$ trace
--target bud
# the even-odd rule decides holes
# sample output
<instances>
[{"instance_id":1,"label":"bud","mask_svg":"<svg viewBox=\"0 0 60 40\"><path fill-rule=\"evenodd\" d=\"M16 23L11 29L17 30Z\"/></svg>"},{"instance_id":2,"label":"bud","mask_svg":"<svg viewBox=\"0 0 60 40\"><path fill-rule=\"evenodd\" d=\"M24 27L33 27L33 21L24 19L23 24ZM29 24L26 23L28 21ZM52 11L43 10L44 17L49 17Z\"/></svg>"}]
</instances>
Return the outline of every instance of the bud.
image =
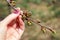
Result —
<instances>
[{"instance_id":1,"label":"bud","mask_svg":"<svg viewBox=\"0 0 60 40\"><path fill-rule=\"evenodd\" d=\"M31 23L29 20L27 23L30 27Z\"/></svg>"},{"instance_id":2,"label":"bud","mask_svg":"<svg viewBox=\"0 0 60 40\"><path fill-rule=\"evenodd\" d=\"M46 29L42 27L41 26L41 30L44 34L46 31Z\"/></svg>"},{"instance_id":3,"label":"bud","mask_svg":"<svg viewBox=\"0 0 60 40\"><path fill-rule=\"evenodd\" d=\"M16 2L14 1L12 1L10 2L12 6L15 6L16 4Z\"/></svg>"}]
</instances>

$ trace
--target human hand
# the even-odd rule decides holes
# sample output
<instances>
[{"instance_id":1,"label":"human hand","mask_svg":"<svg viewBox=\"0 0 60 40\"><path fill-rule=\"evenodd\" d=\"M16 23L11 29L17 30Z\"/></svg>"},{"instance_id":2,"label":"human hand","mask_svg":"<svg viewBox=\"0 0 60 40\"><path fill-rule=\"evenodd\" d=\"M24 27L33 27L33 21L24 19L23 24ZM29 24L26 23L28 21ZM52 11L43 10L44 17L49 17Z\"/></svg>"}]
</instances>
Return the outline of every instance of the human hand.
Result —
<instances>
[{"instance_id":1,"label":"human hand","mask_svg":"<svg viewBox=\"0 0 60 40\"><path fill-rule=\"evenodd\" d=\"M20 10L20 8L16 8L17 11L13 11L12 14L9 15L9 16L6 17L5 19L0 22L0 38L1 40L19 40L21 37L23 33L25 28L24 22L22 21L21 16L20 14L23 12ZM16 20L18 20L18 24ZM19 25L18 25L19 24Z\"/></svg>"}]
</instances>

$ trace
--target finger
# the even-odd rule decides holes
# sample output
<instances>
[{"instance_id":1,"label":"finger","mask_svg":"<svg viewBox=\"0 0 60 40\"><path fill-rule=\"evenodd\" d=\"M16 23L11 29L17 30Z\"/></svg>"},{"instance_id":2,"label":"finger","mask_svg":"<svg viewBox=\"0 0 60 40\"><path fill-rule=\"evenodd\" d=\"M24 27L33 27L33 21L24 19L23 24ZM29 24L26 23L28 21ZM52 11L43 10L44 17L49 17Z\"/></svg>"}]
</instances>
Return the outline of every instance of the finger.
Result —
<instances>
[{"instance_id":1,"label":"finger","mask_svg":"<svg viewBox=\"0 0 60 40\"><path fill-rule=\"evenodd\" d=\"M7 28L12 27L13 27L14 24L16 24L16 20L12 20L7 26L9 27Z\"/></svg>"},{"instance_id":2,"label":"finger","mask_svg":"<svg viewBox=\"0 0 60 40\"><path fill-rule=\"evenodd\" d=\"M25 28L25 26L23 20L21 18L21 14L19 17L19 21L20 29L24 30Z\"/></svg>"},{"instance_id":3,"label":"finger","mask_svg":"<svg viewBox=\"0 0 60 40\"><path fill-rule=\"evenodd\" d=\"M13 13L6 17L2 22L6 25L9 24L13 20L18 17L20 13L20 8L17 8L17 11L12 12ZM18 12L17 12L18 11Z\"/></svg>"}]
</instances>

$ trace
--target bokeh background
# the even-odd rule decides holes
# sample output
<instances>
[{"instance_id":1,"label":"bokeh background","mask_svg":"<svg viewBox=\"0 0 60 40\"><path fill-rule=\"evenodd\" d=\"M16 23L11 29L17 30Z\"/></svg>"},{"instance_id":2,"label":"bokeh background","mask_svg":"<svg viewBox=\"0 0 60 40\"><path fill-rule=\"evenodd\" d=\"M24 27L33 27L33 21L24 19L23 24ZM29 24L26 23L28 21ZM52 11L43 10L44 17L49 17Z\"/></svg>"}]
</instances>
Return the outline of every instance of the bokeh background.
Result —
<instances>
[{"instance_id":1,"label":"bokeh background","mask_svg":"<svg viewBox=\"0 0 60 40\"><path fill-rule=\"evenodd\" d=\"M38 25L34 23L30 26L29 27L26 22L25 25L26 23L25 27L26 25L25 31L21 39L22 40L60 40L60 0L13 0L16 1L16 6L21 8L22 9L28 10L32 12L32 17L35 19L33 20L37 19L41 21L42 24L43 22L46 26L51 28L55 30L56 32L56 34L52 34L51 32L47 30L46 33L44 33L40 30L40 26L38 26ZM9 16L9 12L8 9L9 11L6 0L0 0L0 20L4 19L8 14Z\"/></svg>"}]
</instances>

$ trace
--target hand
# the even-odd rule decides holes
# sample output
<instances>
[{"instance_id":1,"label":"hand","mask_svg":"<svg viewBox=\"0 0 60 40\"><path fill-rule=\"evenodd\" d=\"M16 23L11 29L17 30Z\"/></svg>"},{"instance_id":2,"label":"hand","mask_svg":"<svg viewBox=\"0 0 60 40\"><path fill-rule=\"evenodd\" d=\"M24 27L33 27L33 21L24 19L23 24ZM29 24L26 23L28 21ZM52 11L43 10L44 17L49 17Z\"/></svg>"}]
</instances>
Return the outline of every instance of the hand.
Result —
<instances>
[{"instance_id":1,"label":"hand","mask_svg":"<svg viewBox=\"0 0 60 40\"><path fill-rule=\"evenodd\" d=\"M16 8L17 11L14 11L12 12L13 13L6 17L5 19L0 22L0 40L19 40L21 37L24 31L24 29L25 29L24 22L22 21L22 19L21 19L21 15L18 15L22 13L22 11L20 10L20 8ZM18 23L17 23L17 20L18 20ZM19 24L19 25L18 25Z\"/></svg>"}]
</instances>

